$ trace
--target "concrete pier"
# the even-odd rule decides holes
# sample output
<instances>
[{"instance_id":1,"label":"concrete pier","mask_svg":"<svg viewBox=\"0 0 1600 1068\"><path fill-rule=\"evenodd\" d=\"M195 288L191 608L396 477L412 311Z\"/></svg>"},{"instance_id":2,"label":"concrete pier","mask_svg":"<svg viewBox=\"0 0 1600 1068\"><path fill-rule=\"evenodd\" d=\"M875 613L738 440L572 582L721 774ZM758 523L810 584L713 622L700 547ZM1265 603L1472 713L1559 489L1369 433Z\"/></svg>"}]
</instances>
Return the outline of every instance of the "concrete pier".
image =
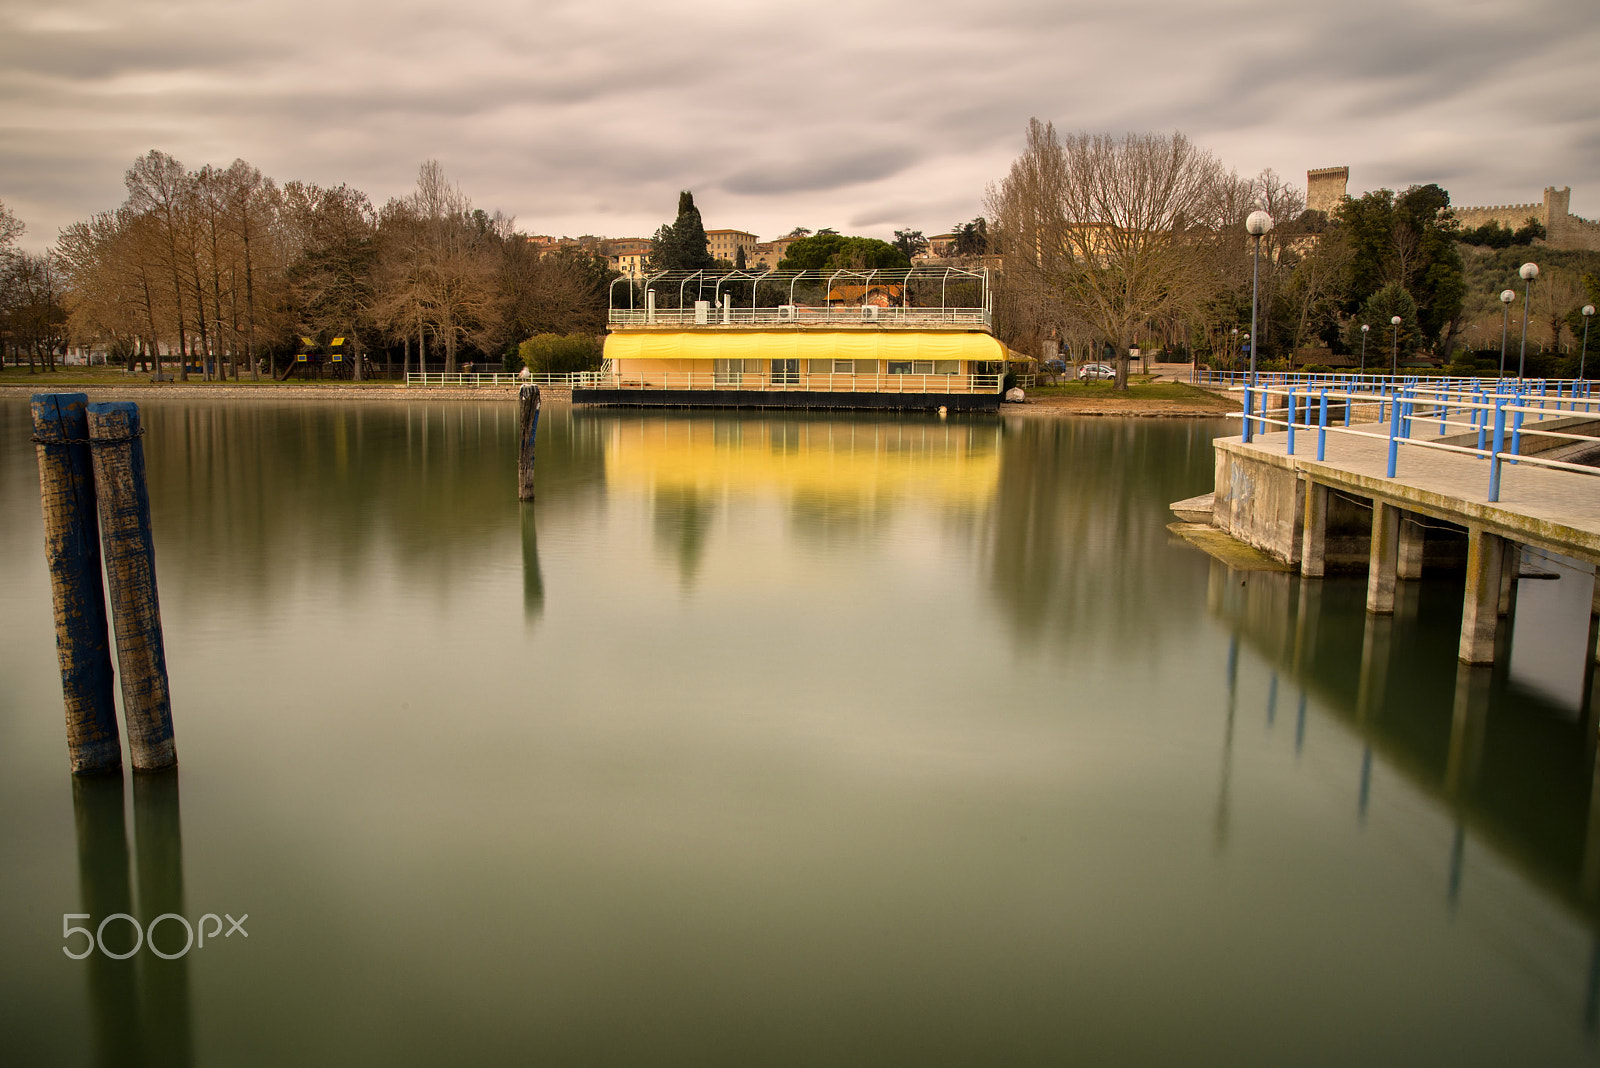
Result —
<instances>
[{"instance_id":1,"label":"concrete pier","mask_svg":"<svg viewBox=\"0 0 1600 1068\"><path fill-rule=\"evenodd\" d=\"M1387 477L1387 442L1384 438L1329 435L1323 461L1314 459L1314 449L1289 456L1285 432L1258 434L1249 445L1234 437L1216 440L1216 474L1211 525L1313 579L1337 570L1367 570L1367 611L1381 615L1395 612L1397 583L1419 579L1426 569L1467 569L1459 650L1463 664L1486 664L1503 655L1514 616L1520 561L1524 545L1600 565L1600 477L1528 464L1503 464L1498 501L1488 501L1489 464L1470 454L1410 447L1401 451L1394 479ZM1593 604L1600 615L1599 587Z\"/></svg>"}]
</instances>

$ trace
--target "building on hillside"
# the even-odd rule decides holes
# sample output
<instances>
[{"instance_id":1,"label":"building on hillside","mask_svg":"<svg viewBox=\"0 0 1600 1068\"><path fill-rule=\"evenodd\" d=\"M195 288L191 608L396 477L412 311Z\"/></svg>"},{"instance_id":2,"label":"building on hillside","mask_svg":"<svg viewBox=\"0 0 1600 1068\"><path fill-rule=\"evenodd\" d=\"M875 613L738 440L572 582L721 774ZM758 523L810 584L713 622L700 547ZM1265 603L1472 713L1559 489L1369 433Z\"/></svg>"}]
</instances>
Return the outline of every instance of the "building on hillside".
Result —
<instances>
[{"instance_id":1,"label":"building on hillside","mask_svg":"<svg viewBox=\"0 0 1600 1068\"><path fill-rule=\"evenodd\" d=\"M887 270L734 273L678 272L652 276L643 284L619 278L612 286L603 368L588 385L574 388L573 403L630 406L996 409L1008 358L1006 347L991 334L992 304L988 270L952 266Z\"/></svg>"},{"instance_id":2,"label":"building on hillside","mask_svg":"<svg viewBox=\"0 0 1600 1068\"><path fill-rule=\"evenodd\" d=\"M946 233L931 236L927 238L927 247L918 255L918 259L947 259L954 256L956 233Z\"/></svg>"},{"instance_id":3,"label":"building on hillside","mask_svg":"<svg viewBox=\"0 0 1600 1068\"><path fill-rule=\"evenodd\" d=\"M706 230L708 251L713 258L731 263L737 262L737 253L740 248L744 250L747 266L751 265L753 253L758 242L758 235L733 229Z\"/></svg>"},{"instance_id":4,"label":"building on hillside","mask_svg":"<svg viewBox=\"0 0 1600 1068\"><path fill-rule=\"evenodd\" d=\"M790 247L796 241L807 235L787 235L782 237L774 238L771 242L763 243L771 247L767 266L775 270L781 261L787 254Z\"/></svg>"},{"instance_id":5,"label":"building on hillside","mask_svg":"<svg viewBox=\"0 0 1600 1068\"><path fill-rule=\"evenodd\" d=\"M652 240L647 238L626 238L610 240L607 245L608 264L612 270L620 271L625 277L635 279L643 277L648 257L652 247Z\"/></svg>"}]
</instances>

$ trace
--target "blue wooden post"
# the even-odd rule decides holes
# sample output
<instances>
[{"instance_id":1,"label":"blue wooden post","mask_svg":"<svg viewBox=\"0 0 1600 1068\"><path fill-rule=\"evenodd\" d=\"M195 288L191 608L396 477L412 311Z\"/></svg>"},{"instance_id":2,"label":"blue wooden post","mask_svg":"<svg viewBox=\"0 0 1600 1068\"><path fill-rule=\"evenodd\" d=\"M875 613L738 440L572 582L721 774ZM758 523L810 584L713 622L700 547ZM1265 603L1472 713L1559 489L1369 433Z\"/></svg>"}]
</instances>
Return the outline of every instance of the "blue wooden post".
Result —
<instances>
[{"instance_id":1,"label":"blue wooden post","mask_svg":"<svg viewBox=\"0 0 1600 1068\"><path fill-rule=\"evenodd\" d=\"M141 426L137 406L129 401L88 404L89 433L94 445L94 466L102 520L106 569L131 759L135 771L160 770L177 764L155 570Z\"/></svg>"},{"instance_id":2,"label":"blue wooden post","mask_svg":"<svg viewBox=\"0 0 1600 1068\"><path fill-rule=\"evenodd\" d=\"M1503 395L1497 395L1495 403L1493 447L1490 458L1491 462L1490 481L1488 500L1492 502L1498 502L1500 498L1501 461L1500 455L1504 445L1505 422L1504 399Z\"/></svg>"},{"instance_id":3,"label":"blue wooden post","mask_svg":"<svg viewBox=\"0 0 1600 1068\"><path fill-rule=\"evenodd\" d=\"M1243 442L1247 444L1252 441L1252 387L1247 383L1244 388L1243 431Z\"/></svg>"},{"instance_id":4,"label":"blue wooden post","mask_svg":"<svg viewBox=\"0 0 1600 1068\"><path fill-rule=\"evenodd\" d=\"M1319 414L1319 426L1317 452L1317 460L1321 463L1325 458L1326 432L1328 423L1328 390L1325 386L1321 392Z\"/></svg>"},{"instance_id":5,"label":"blue wooden post","mask_svg":"<svg viewBox=\"0 0 1600 1068\"><path fill-rule=\"evenodd\" d=\"M1398 395L1390 406L1390 422L1387 464L1387 477L1392 479L1396 476L1397 462L1398 439L1400 428L1401 406Z\"/></svg>"},{"instance_id":6,"label":"blue wooden post","mask_svg":"<svg viewBox=\"0 0 1600 1068\"><path fill-rule=\"evenodd\" d=\"M1473 417L1477 431L1477 449L1481 452L1485 447L1488 418L1487 409L1473 408ZM1488 403L1485 395L1480 388L1474 395L1474 402L1478 404Z\"/></svg>"},{"instance_id":7,"label":"blue wooden post","mask_svg":"<svg viewBox=\"0 0 1600 1068\"><path fill-rule=\"evenodd\" d=\"M1516 456L1520 454L1520 430L1523 423L1525 413L1520 409L1514 413L1511 450L1512 457L1509 462L1514 465L1518 463Z\"/></svg>"},{"instance_id":8,"label":"blue wooden post","mask_svg":"<svg viewBox=\"0 0 1600 1068\"><path fill-rule=\"evenodd\" d=\"M105 602L101 579L101 558L93 467L88 440L85 393L32 395L31 412L40 476L46 559L50 577L58 658L62 679L70 767L73 773L121 771L121 751L117 728Z\"/></svg>"},{"instance_id":9,"label":"blue wooden post","mask_svg":"<svg viewBox=\"0 0 1600 1068\"><path fill-rule=\"evenodd\" d=\"M1287 438L1287 454L1293 456L1295 451L1296 415L1296 403L1294 386L1290 385L1288 390L1286 410Z\"/></svg>"}]
</instances>

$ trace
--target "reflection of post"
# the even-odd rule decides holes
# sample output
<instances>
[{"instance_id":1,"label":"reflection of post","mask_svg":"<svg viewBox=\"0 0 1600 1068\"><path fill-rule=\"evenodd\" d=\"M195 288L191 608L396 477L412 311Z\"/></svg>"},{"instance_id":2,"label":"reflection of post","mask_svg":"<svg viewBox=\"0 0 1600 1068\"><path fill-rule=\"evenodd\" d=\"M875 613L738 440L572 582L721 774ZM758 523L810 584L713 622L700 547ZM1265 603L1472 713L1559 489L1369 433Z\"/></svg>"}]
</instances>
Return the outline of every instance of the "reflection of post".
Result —
<instances>
[{"instance_id":1,"label":"reflection of post","mask_svg":"<svg viewBox=\"0 0 1600 1068\"><path fill-rule=\"evenodd\" d=\"M1318 625L1321 611L1322 583L1302 579L1299 586L1292 672L1298 678L1313 667Z\"/></svg>"},{"instance_id":2,"label":"reflection of post","mask_svg":"<svg viewBox=\"0 0 1600 1068\"><path fill-rule=\"evenodd\" d=\"M181 1065L193 1063L187 964L187 953L169 961L157 953L175 954L184 948L184 926L171 918L157 925L153 922L163 915L185 916L185 906L178 775L175 771L134 776L133 788L140 919L147 933L146 951L139 956L145 1009L143 1033L153 1063Z\"/></svg>"},{"instance_id":3,"label":"reflection of post","mask_svg":"<svg viewBox=\"0 0 1600 1068\"><path fill-rule=\"evenodd\" d=\"M1455 825L1449 864L1447 896L1450 908L1450 912L1453 917L1458 907L1463 878L1466 837L1464 824L1458 819Z\"/></svg>"},{"instance_id":4,"label":"reflection of post","mask_svg":"<svg viewBox=\"0 0 1600 1068\"><path fill-rule=\"evenodd\" d=\"M1363 747L1363 752L1358 801L1358 825L1365 826L1369 805L1373 763L1373 756L1371 745Z\"/></svg>"},{"instance_id":5,"label":"reflection of post","mask_svg":"<svg viewBox=\"0 0 1600 1068\"><path fill-rule=\"evenodd\" d=\"M1585 1001L1585 1032L1593 1036L1600 1028L1600 934L1595 934L1592 939L1590 963Z\"/></svg>"},{"instance_id":6,"label":"reflection of post","mask_svg":"<svg viewBox=\"0 0 1600 1068\"><path fill-rule=\"evenodd\" d=\"M524 575L524 595L525 617L530 621L537 620L542 614L544 592L537 544L536 513L535 509L522 509L521 515L522 558Z\"/></svg>"},{"instance_id":7,"label":"reflection of post","mask_svg":"<svg viewBox=\"0 0 1600 1068\"><path fill-rule=\"evenodd\" d=\"M115 775L73 777L73 794L80 890L80 910L91 917L86 922L92 930L107 916L133 913L124 808L123 777ZM107 1065L140 1062L139 1008L134 959L116 960L95 949L86 960L90 994L93 1043L97 1063ZM74 953L82 948L72 945Z\"/></svg>"},{"instance_id":8,"label":"reflection of post","mask_svg":"<svg viewBox=\"0 0 1600 1068\"><path fill-rule=\"evenodd\" d=\"M535 442L541 405L540 387L534 383L519 386L519 453L518 470L519 500L528 501L535 498Z\"/></svg>"},{"instance_id":9,"label":"reflection of post","mask_svg":"<svg viewBox=\"0 0 1600 1068\"><path fill-rule=\"evenodd\" d=\"M1236 706L1239 641L1237 633L1231 637L1228 664L1228 690L1224 745L1222 760L1219 793L1214 828L1214 843L1216 851L1220 853L1225 848L1229 834L1230 814L1231 765Z\"/></svg>"},{"instance_id":10,"label":"reflection of post","mask_svg":"<svg viewBox=\"0 0 1600 1068\"><path fill-rule=\"evenodd\" d=\"M1357 722L1365 723L1377 712L1381 711L1387 688L1387 677L1392 646L1393 617L1368 614L1365 620L1362 654L1358 677Z\"/></svg>"},{"instance_id":11,"label":"reflection of post","mask_svg":"<svg viewBox=\"0 0 1600 1068\"><path fill-rule=\"evenodd\" d=\"M1493 672L1490 668L1466 664L1457 664L1452 728L1447 761L1445 784L1447 794L1454 799L1462 800L1474 784L1480 767Z\"/></svg>"},{"instance_id":12,"label":"reflection of post","mask_svg":"<svg viewBox=\"0 0 1600 1068\"><path fill-rule=\"evenodd\" d=\"M70 766L73 773L121 770L121 751L116 723L106 610L101 579L100 537L97 525L94 479L88 437L85 394L37 394L32 397L32 420L38 455L46 552L55 615L56 641L64 695Z\"/></svg>"}]
</instances>

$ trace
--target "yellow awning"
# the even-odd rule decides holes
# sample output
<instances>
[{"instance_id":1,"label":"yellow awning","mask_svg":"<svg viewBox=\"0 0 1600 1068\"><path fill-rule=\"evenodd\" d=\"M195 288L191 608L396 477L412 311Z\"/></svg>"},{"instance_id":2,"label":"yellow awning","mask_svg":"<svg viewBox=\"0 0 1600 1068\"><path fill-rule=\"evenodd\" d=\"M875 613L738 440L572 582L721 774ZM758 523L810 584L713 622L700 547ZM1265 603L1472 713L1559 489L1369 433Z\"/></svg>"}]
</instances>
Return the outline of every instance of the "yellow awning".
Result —
<instances>
[{"instance_id":1,"label":"yellow awning","mask_svg":"<svg viewBox=\"0 0 1600 1068\"><path fill-rule=\"evenodd\" d=\"M989 334L946 331L792 331L731 331L665 332L643 331L610 334L605 340L605 359L694 360L739 359L845 359L907 361L948 360L1002 361L1008 350Z\"/></svg>"}]
</instances>

